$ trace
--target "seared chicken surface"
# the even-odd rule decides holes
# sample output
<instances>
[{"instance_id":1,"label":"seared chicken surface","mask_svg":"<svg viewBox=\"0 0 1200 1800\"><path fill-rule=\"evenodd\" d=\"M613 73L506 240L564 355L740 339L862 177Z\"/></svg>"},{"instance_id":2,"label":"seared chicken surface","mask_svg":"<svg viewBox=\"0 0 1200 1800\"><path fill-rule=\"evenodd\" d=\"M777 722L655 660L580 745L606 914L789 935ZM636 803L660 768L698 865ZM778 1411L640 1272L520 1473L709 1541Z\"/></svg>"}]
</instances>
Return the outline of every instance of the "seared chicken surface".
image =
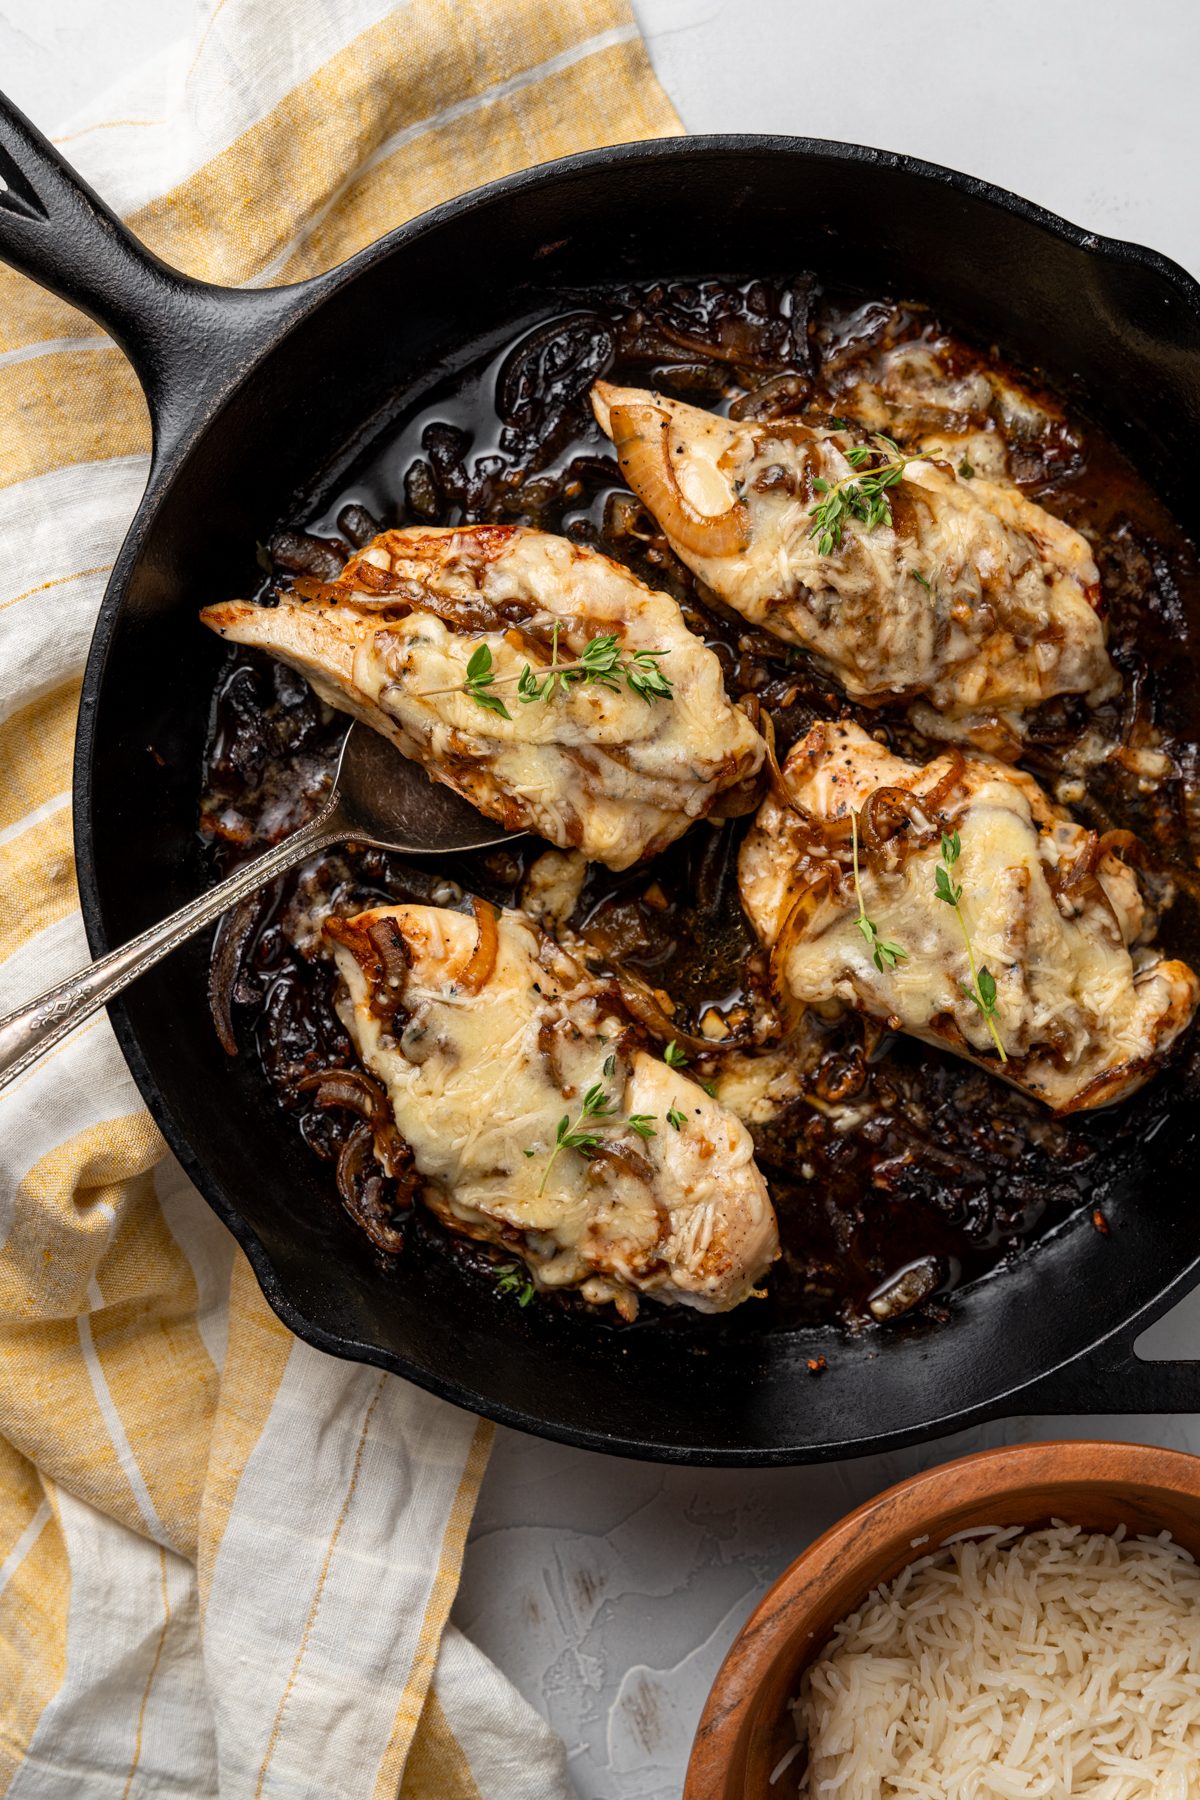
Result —
<instances>
[{"instance_id":1,"label":"seared chicken surface","mask_svg":"<svg viewBox=\"0 0 1200 1800\"><path fill-rule=\"evenodd\" d=\"M950 752L919 768L900 758L852 723L819 723L791 750L782 772L786 793L767 798L742 848L739 872L743 904L759 937L771 951L772 979L781 997L832 1018L850 1007L971 1059L1063 1113L1109 1104L1140 1088L1196 1011L1200 984L1187 964L1166 960L1146 944L1146 914L1136 878L1111 847L1055 809L1032 778L990 758ZM984 1013L971 995L974 976L984 969L995 979L995 1028L1009 1060L1002 1065ZM939 862L961 892L961 918L936 892ZM959 855L946 865L942 836L958 835ZM860 902L853 871L854 836L858 839ZM880 940L900 954L874 956Z\"/></svg>"},{"instance_id":2,"label":"seared chicken surface","mask_svg":"<svg viewBox=\"0 0 1200 1800\"><path fill-rule=\"evenodd\" d=\"M523 527L483 526L457 529L419 528L384 532L349 562L336 582L309 584L310 598L264 607L236 601L209 606L200 617L230 641L261 646L302 672L323 698L381 731L406 755L507 828L529 830L618 870L660 851L713 809L744 810L746 801L731 791L753 778L763 758L763 741L724 691L720 662L686 627L675 600L648 588L612 559L564 539ZM524 700L518 681L526 667L536 683L552 668L578 663L590 641L612 635L624 666L640 651L669 683L669 696L647 699L618 671L610 680L564 683L543 699ZM471 694L468 665L485 651L484 705Z\"/></svg>"},{"instance_id":3,"label":"seared chicken surface","mask_svg":"<svg viewBox=\"0 0 1200 1800\"><path fill-rule=\"evenodd\" d=\"M634 1315L639 1293L716 1313L747 1299L779 1253L775 1218L748 1132L736 1117L678 1070L630 1045L629 1022L609 984L596 980L520 915L475 902L475 916L419 905L388 906L325 924L344 987L339 1009L366 1068L383 1083L431 1207L454 1229L519 1250L542 1288L578 1286L589 1301L614 1301L626 1317Z\"/></svg>"},{"instance_id":4,"label":"seared chicken surface","mask_svg":"<svg viewBox=\"0 0 1200 1800\"><path fill-rule=\"evenodd\" d=\"M890 518L872 524L843 513L840 541L823 546L813 512L833 494L899 457L851 434L792 421L736 422L649 392L597 383L592 391L596 419L615 444L624 477L662 527L673 549L718 598L752 623L812 653L852 698L870 704L899 699L922 702L917 718L925 731L957 737L998 718L1011 734L1023 712L1058 694L1083 694L1094 705L1118 690L1121 681L1106 652L1097 567L1084 537L1006 483L963 477L942 462L909 459L885 494Z\"/></svg>"}]
</instances>

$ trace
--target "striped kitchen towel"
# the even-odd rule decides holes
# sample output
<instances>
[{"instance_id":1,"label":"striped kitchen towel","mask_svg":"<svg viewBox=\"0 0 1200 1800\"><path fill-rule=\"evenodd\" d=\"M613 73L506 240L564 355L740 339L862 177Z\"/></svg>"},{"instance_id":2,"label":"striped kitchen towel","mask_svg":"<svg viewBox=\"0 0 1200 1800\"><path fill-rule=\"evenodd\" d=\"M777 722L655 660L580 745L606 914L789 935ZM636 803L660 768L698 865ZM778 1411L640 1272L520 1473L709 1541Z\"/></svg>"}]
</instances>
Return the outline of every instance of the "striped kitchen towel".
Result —
<instances>
[{"instance_id":1,"label":"striped kitchen towel","mask_svg":"<svg viewBox=\"0 0 1200 1800\"><path fill-rule=\"evenodd\" d=\"M328 1358L291 1338L264 1304L242 1255L165 1153L102 1016L67 1040L0 1099L0 1793L13 1800L147 1796L360 1800L556 1800L569 1794L562 1746L491 1665L446 1623L489 1440L488 1428L388 1375ZM192 39L134 74L57 141L154 251L193 274L236 285L293 280L332 265L397 223L466 187L571 150L680 129L650 70L626 0L204 0ZM148 434L144 404L124 359L88 320L6 269L0 276L0 1013L87 957L71 867L71 742L83 661L106 575L146 478Z\"/></svg>"}]
</instances>

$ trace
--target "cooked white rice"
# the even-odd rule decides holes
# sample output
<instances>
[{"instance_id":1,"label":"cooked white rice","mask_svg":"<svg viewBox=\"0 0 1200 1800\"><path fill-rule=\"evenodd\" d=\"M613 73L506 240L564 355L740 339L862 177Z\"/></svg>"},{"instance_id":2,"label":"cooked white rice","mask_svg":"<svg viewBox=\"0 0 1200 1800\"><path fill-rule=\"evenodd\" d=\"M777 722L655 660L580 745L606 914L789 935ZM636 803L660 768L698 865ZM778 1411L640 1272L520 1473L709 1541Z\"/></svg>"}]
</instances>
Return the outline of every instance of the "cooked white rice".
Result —
<instances>
[{"instance_id":1,"label":"cooked white rice","mask_svg":"<svg viewBox=\"0 0 1200 1800\"><path fill-rule=\"evenodd\" d=\"M1192 1557L1165 1533L1156 1539L1094 1534L1057 1522L1046 1530L980 1528L915 1561L838 1626L828 1646L806 1673L794 1708L806 1800L1066 1800L1196 1800L1200 1795L1200 1573Z\"/></svg>"}]
</instances>

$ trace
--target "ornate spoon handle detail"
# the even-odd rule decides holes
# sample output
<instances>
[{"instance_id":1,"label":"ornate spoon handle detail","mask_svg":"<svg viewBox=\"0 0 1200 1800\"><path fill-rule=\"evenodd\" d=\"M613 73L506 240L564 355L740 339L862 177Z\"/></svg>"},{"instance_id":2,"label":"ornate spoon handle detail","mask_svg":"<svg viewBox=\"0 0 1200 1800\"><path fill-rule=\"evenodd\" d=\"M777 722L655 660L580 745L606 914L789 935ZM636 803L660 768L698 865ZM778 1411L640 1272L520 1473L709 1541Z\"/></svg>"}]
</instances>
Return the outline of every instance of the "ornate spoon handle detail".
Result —
<instances>
[{"instance_id":1,"label":"ornate spoon handle detail","mask_svg":"<svg viewBox=\"0 0 1200 1800\"><path fill-rule=\"evenodd\" d=\"M284 841L142 934L0 1019L0 1090L20 1075L42 1055L144 972L230 907L317 850L341 841L346 833L337 819L338 797L335 792L315 819Z\"/></svg>"}]
</instances>

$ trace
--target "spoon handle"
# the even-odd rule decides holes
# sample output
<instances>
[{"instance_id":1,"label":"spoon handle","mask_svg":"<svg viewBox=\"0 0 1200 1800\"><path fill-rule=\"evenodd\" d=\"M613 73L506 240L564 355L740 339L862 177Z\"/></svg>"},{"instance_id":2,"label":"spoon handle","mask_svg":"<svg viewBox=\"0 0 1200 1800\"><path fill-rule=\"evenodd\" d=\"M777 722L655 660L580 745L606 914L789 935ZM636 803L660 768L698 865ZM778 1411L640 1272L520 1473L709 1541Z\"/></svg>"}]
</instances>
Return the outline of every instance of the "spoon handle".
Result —
<instances>
[{"instance_id":1,"label":"spoon handle","mask_svg":"<svg viewBox=\"0 0 1200 1800\"><path fill-rule=\"evenodd\" d=\"M335 819L339 799L335 792L313 820L270 850L132 940L70 976L0 1020L0 1090L22 1074L37 1059L154 964L233 905L319 849L343 840L346 834Z\"/></svg>"}]
</instances>

